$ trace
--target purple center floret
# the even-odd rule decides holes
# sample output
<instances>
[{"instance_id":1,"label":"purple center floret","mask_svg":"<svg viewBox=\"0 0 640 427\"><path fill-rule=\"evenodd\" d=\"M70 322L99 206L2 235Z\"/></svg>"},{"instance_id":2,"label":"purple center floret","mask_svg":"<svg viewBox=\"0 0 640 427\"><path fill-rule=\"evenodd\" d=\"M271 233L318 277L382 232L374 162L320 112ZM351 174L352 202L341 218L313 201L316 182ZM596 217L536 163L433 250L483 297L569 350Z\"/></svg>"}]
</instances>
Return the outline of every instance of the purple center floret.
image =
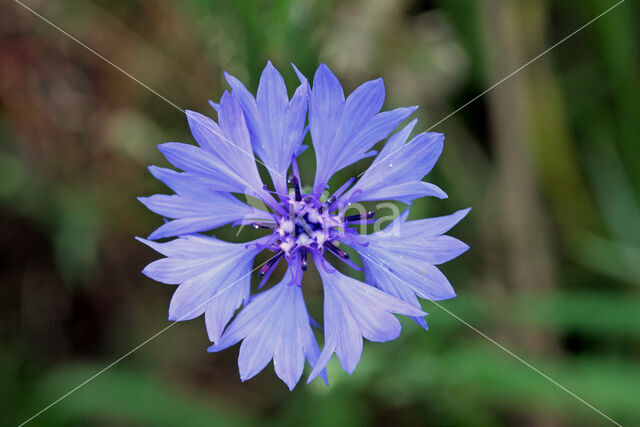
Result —
<instances>
[{"instance_id":1,"label":"purple center floret","mask_svg":"<svg viewBox=\"0 0 640 427\"><path fill-rule=\"evenodd\" d=\"M350 205L348 201L338 199L347 187L341 188L325 201L321 202L311 194L303 194L296 168L294 168L294 174L289 177L288 182L292 188L291 194L278 194L283 209L277 209L273 214L274 222L252 222L251 226L255 229L273 229L273 234L266 247L277 254L261 267L259 272L260 276L269 276L280 260L284 257L290 263L298 264L302 271L307 270L307 257L310 252L323 253L326 248L339 258L350 265L355 266L349 260L349 255L338 247L334 241L345 234L355 230L346 228L347 226L371 219L374 215L372 211L359 215L344 216L344 207Z\"/></svg>"}]
</instances>

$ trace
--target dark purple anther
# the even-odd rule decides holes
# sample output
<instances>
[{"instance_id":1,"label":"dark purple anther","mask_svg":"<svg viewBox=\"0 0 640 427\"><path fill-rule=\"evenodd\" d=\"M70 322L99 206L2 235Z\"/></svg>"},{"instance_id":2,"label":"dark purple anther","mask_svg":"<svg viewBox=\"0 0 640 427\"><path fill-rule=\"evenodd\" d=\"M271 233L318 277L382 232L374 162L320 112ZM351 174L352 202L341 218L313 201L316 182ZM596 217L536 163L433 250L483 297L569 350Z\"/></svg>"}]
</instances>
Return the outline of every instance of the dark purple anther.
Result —
<instances>
[{"instance_id":1,"label":"dark purple anther","mask_svg":"<svg viewBox=\"0 0 640 427\"><path fill-rule=\"evenodd\" d=\"M336 197L334 196L330 196L326 201L324 205L320 206L320 207L318 210L319 213L322 213L325 209L325 207L329 211L332 204L336 201Z\"/></svg>"},{"instance_id":2,"label":"dark purple anther","mask_svg":"<svg viewBox=\"0 0 640 427\"><path fill-rule=\"evenodd\" d=\"M288 182L293 186L295 194L295 200L298 201L302 201L302 197L299 180L296 176L292 175L288 178Z\"/></svg>"},{"instance_id":3,"label":"dark purple anther","mask_svg":"<svg viewBox=\"0 0 640 427\"><path fill-rule=\"evenodd\" d=\"M259 273L260 276L265 276L265 274L275 267L284 254L284 252L280 250L275 256L270 259L260 268Z\"/></svg>"},{"instance_id":4,"label":"dark purple anther","mask_svg":"<svg viewBox=\"0 0 640 427\"><path fill-rule=\"evenodd\" d=\"M340 249L332 243L331 242L327 242L323 244L326 247L332 252L339 257L343 259L349 259L349 255L345 252Z\"/></svg>"},{"instance_id":5,"label":"dark purple anther","mask_svg":"<svg viewBox=\"0 0 640 427\"><path fill-rule=\"evenodd\" d=\"M345 221L350 222L360 221L369 219L375 216L375 212L374 211L370 211L363 215L360 215L362 214L348 216L344 218Z\"/></svg>"},{"instance_id":6,"label":"dark purple anther","mask_svg":"<svg viewBox=\"0 0 640 427\"><path fill-rule=\"evenodd\" d=\"M306 247L302 247L301 250L301 267L303 271L306 271L308 266L307 259L307 253L308 251Z\"/></svg>"},{"instance_id":7,"label":"dark purple anther","mask_svg":"<svg viewBox=\"0 0 640 427\"><path fill-rule=\"evenodd\" d=\"M253 222L250 226L254 229L274 229L276 225L272 224L267 224L259 222Z\"/></svg>"}]
</instances>

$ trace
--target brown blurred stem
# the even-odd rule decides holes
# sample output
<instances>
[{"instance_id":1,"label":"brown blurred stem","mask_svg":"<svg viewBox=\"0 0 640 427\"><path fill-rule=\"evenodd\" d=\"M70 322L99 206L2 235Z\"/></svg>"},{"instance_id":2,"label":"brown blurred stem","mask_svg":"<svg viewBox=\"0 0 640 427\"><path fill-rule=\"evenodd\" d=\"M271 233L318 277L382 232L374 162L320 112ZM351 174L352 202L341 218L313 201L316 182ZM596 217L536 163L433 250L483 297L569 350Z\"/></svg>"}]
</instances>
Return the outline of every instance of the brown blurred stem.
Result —
<instances>
[{"instance_id":1,"label":"brown blurred stem","mask_svg":"<svg viewBox=\"0 0 640 427\"><path fill-rule=\"evenodd\" d=\"M519 294L533 294L547 291L554 286L555 278L549 226L543 208L533 153L538 142L530 117L534 109L532 75L540 71L540 63L536 62L492 90L487 96L490 135L495 164L491 190L492 226L486 227L490 249L487 269L497 275L491 280L496 283L497 303L507 307L509 300ZM547 2L514 0L512 1L489 0L481 2L486 58L486 84L490 85L507 75L544 49L544 15ZM533 329L517 327L506 322L499 334L505 341L530 353L543 352L555 347L556 337ZM528 415L532 425L549 425L556 423L547 416L533 413Z\"/></svg>"}]
</instances>

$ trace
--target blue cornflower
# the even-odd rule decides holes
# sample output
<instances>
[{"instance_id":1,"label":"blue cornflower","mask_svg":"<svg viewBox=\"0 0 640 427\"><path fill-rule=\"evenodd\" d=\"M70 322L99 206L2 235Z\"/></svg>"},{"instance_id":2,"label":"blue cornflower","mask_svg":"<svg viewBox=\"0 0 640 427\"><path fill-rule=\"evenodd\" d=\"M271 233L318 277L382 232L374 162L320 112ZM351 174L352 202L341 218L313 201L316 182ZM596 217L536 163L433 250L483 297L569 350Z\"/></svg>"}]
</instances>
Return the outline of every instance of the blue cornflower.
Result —
<instances>
[{"instance_id":1,"label":"blue cornflower","mask_svg":"<svg viewBox=\"0 0 640 427\"><path fill-rule=\"evenodd\" d=\"M290 99L283 78L269 62L261 75L256 98L233 76L225 75L232 90L224 93L219 103L211 103L218 115L218 122L191 110L185 113L197 146L179 143L160 144L159 149L179 171L152 166L149 171L176 193L172 195L157 195L139 198L150 210L169 219L146 239L138 239L166 257L149 264L142 273L160 282L179 285L172 298L169 311L170 320L189 320L203 314L213 353L242 341L238 362L242 381L255 376L273 359L276 374L293 390L303 372L305 360L312 366L309 382L319 375L327 382L325 367L335 351L342 367L351 374L360 359L364 339L381 342L395 339L400 334L400 324L394 313L410 316L426 330L427 326L417 297L438 301L456 296L452 287L436 266L454 258L469 249L463 242L444 234L467 214L468 209L444 217L407 221L408 209L383 230L367 235L359 235L354 225L373 222L374 212L346 216L345 209L360 201L396 200L410 205L413 200L424 196L447 197L439 187L422 181L442 152L444 135L436 133L420 133L407 142L416 123L416 119L389 138L390 133L416 110L416 106L380 112L385 98L382 78L364 83L346 98L338 79L323 63L315 73L312 87L296 68L300 83ZM301 288L309 257L313 259L322 279L324 294L324 346L321 352L311 325L317 326L307 311ZM202 233L232 222L270 231L267 235L246 243L229 243ZM364 158L377 155L372 146L389 137L383 149L359 180L352 178L333 192L325 194L334 173ZM289 266L280 283L251 297L251 276L256 255L265 249L273 255L257 268L263 285L281 260ZM309 194L304 194L296 159L306 148L302 143L309 130L316 155L315 180ZM326 253L360 271L339 244L350 246L359 254L365 272L366 284L339 272L325 260ZM254 152L269 173L274 189L269 191L260 178ZM263 210L245 203L231 193L248 195L265 203ZM171 237L175 239L162 243L155 240Z\"/></svg>"}]
</instances>

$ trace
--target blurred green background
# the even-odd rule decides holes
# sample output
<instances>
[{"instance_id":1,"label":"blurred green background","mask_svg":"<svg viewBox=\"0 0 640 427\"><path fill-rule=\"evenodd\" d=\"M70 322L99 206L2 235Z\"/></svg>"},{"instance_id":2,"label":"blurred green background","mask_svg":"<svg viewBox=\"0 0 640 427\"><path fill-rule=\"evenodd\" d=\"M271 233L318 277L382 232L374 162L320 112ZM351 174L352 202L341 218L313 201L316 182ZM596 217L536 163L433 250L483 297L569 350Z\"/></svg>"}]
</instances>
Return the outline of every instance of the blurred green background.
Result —
<instances>
[{"instance_id":1,"label":"blurred green background","mask_svg":"<svg viewBox=\"0 0 640 427\"><path fill-rule=\"evenodd\" d=\"M418 131L431 127L446 134L444 153L428 179L449 192L449 200L425 199L415 203L412 218L439 215L472 205L474 211L450 233L468 243L472 250L443 267L460 296L442 306L490 336L623 425L640 425L640 105L638 3L628 1L447 120L441 119L615 3L609 0L486 0L212 1L24 1L31 7L181 107L213 114L206 100L219 98L225 89L223 69L256 88L261 69L269 58L293 87L297 79L288 64L293 61L309 77L320 62L327 62L349 92L363 81L383 76L388 90L385 109L420 104ZM139 271L157 256L132 238L149 234L162 221L134 199L166 190L145 170L148 164L168 165L154 146L165 141L192 142L183 114L10 0L0 3L0 338L0 416L7 425L17 425L168 325L167 308L173 288L148 280ZM341 371L334 359L329 368L331 386L299 384L292 394L275 376L272 367L243 385L236 370L237 348L210 355L202 318L172 327L35 419L33 425L159 426L252 425L606 425L608 421L427 300L429 333L406 320L400 339L386 344L367 343L360 363L352 377ZM322 312L319 278L309 273L304 288L312 313ZM313 176L313 155L307 153L300 162L307 184ZM344 179L363 171L364 161L339 174ZM218 236L233 240L236 232L228 228Z\"/></svg>"}]
</instances>

